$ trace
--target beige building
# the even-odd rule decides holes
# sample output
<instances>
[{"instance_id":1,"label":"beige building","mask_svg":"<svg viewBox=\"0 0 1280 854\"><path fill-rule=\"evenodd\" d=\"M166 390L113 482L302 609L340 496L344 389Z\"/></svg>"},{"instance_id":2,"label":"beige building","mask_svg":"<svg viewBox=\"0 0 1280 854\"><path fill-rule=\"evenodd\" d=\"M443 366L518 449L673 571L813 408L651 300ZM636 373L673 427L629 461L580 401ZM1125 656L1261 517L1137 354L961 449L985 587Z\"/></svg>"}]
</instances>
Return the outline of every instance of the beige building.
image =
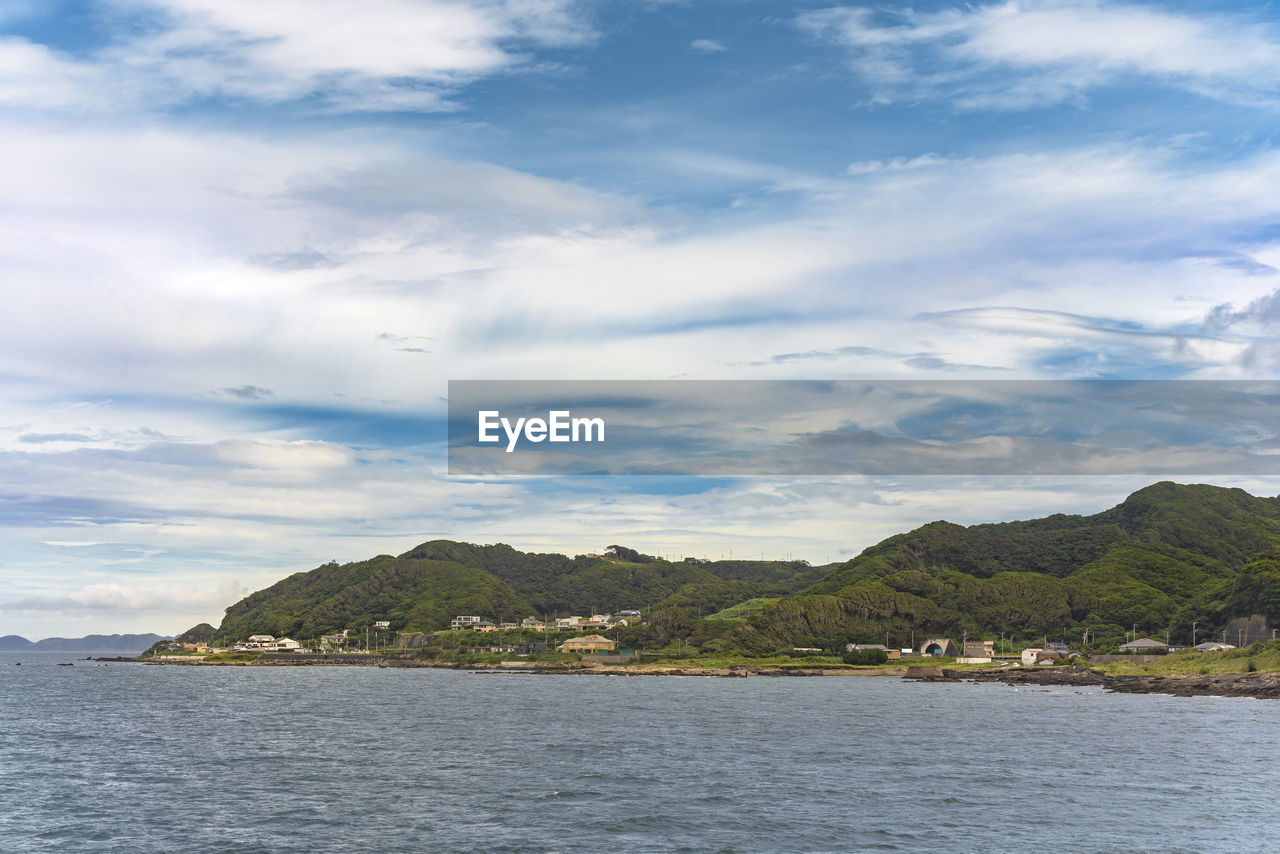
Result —
<instances>
[{"instance_id":1,"label":"beige building","mask_svg":"<svg viewBox=\"0 0 1280 854\"><path fill-rule=\"evenodd\" d=\"M612 652L616 647L616 642L600 635L588 635L582 637L572 638L564 642L557 647L558 651L566 653L593 653Z\"/></svg>"}]
</instances>

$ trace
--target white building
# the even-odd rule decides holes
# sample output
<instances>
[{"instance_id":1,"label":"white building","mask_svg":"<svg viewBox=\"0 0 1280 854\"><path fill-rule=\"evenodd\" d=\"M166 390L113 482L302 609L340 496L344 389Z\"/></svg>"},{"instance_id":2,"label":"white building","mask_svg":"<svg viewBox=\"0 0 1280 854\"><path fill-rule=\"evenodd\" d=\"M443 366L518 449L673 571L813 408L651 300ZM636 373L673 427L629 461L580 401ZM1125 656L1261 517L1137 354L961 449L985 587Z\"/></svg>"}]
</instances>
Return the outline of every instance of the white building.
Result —
<instances>
[{"instance_id":1,"label":"white building","mask_svg":"<svg viewBox=\"0 0 1280 854\"><path fill-rule=\"evenodd\" d=\"M482 617L478 616L464 616L460 615L454 617L450 624L450 630L467 630L482 622Z\"/></svg>"}]
</instances>

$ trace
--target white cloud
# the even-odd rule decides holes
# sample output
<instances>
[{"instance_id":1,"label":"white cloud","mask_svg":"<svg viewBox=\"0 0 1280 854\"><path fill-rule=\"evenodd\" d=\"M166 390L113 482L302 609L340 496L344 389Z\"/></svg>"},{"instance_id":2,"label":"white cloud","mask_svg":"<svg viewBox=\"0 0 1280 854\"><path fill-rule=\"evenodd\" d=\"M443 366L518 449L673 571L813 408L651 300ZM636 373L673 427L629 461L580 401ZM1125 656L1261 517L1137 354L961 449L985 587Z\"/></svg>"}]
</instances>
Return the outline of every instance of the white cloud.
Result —
<instances>
[{"instance_id":1,"label":"white cloud","mask_svg":"<svg viewBox=\"0 0 1280 854\"><path fill-rule=\"evenodd\" d=\"M222 583L212 590L171 585L126 585L115 582L106 582L89 585L63 596L22 596L0 599L0 612L45 611L80 611L84 610L118 612L141 611L161 613L170 610L186 613L193 611L211 611L231 604L244 594L238 583L233 580Z\"/></svg>"},{"instance_id":2,"label":"white cloud","mask_svg":"<svg viewBox=\"0 0 1280 854\"><path fill-rule=\"evenodd\" d=\"M271 103L306 99L339 111L437 111L457 109L450 96L468 82L528 63L530 49L581 46L595 37L576 0L376 0L355 4L338 0L129 0L113 6L105 20L119 24L111 45L77 58L57 55L43 46L19 38L0 40L0 102L42 109L108 110L162 107L206 96L227 96ZM126 13L142 14L142 25Z\"/></svg>"},{"instance_id":3,"label":"white cloud","mask_svg":"<svg viewBox=\"0 0 1280 854\"><path fill-rule=\"evenodd\" d=\"M86 94L95 91L102 81L97 69L60 56L46 46L15 37L0 38L0 105L35 105L45 108L59 109L85 106Z\"/></svg>"},{"instance_id":4,"label":"white cloud","mask_svg":"<svg viewBox=\"0 0 1280 854\"><path fill-rule=\"evenodd\" d=\"M865 7L840 7L806 13L797 18L802 27L848 48L853 69L866 81L879 101L945 97L964 109L1016 109L1077 98L1094 88L1121 81L1127 74L1221 99L1250 102L1273 98L1280 87L1280 36L1272 29L1242 16L1208 15L1193 16L1143 5L1094 1L1023 0L929 12L910 10L885 12Z\"/></svg>"},{"instance_id":5,"label":"white cloud","mask_svg":"<svg viewBox=\"0 0 1280 854\"><path fill-rule=\"evenodd\" d=\"M719 41L705 38L701 38L695 40L690 43L690 48L696 52L707 53L719 53L727 51L729 49Z\"/></svg>"}]
</instances>

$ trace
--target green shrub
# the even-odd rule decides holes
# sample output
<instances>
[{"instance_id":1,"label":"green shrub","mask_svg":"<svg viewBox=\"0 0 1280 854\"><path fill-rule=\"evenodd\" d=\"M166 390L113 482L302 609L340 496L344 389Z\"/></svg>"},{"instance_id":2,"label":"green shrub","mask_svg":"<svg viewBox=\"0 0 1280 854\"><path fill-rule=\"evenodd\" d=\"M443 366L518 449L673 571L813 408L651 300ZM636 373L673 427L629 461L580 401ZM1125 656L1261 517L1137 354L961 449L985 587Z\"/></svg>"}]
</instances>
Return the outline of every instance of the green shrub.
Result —
<instances>
[{"instance_id":1,"label":"green shrub","mask_svg":"<svg viewBox=\"0 0 1280 854\"><path fill-rule=\"evenodd\" d=\"M886 663L889 659L886 650L875 649L855 650L847 651L843 656L844 663L854 665L878 665Z\"/></svg>"}]
</instances>

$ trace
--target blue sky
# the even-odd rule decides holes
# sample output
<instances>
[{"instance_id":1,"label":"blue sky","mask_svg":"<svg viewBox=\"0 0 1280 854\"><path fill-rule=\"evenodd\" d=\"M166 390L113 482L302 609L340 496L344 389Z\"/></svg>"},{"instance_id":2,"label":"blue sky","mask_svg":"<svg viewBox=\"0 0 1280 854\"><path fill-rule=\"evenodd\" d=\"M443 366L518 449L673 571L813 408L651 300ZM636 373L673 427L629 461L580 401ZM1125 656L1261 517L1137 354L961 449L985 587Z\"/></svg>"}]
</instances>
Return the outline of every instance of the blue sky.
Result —
<instances>
[{"instance_id":1,"label":"blue sky","mask_svg":"<svg viewBox=\"0 0 1280 854\"><path fill-rule=\"evenodd\" d=\"M1254 3L1045 2L842 6L822 3L341 0L11 0L0 9L0 294L0 631L37 636L119 630L178 631L293 570L394 551L437 536L581 553L613 541L667 554L790 553L817 561L847 557L886 535L938 518L971 522L1105 508L1152 478L1073 477L450 480L444 473L444 394L448 379L1275 378L1279 362L1280 192L1280 14ZM1275 478L1222 477L1213 481L1276 495Z\"/></svg>"}]
</instances>

